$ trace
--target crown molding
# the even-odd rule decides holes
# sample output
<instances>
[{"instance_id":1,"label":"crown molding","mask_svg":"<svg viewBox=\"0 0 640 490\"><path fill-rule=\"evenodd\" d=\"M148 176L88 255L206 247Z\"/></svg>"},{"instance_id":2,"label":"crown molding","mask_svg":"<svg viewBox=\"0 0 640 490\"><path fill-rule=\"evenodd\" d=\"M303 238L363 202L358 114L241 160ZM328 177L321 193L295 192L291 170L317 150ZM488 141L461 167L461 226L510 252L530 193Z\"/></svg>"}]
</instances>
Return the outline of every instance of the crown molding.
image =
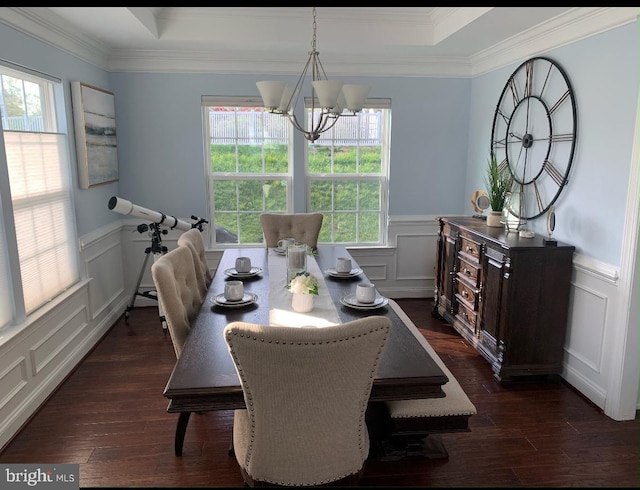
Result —
<instances>
[{"instance_id":1,"label":"crown molding","mask_svg":"<svg viewBox=\"0 0 640 490\"><path fill-rule=\"evenodd\" d=\"M475 77L511 64L569 44L626 24L636 21L640 12L639 7L580 7L562 14L547 22L500 43L471 57L472 72L471 76Z\"/></svg>"},{"instance_id":2,"label":"crown molding","mask_svg":"<svg viewBox=\"0 0 640 490\"><path fill-rule=\"evenodd\" d=\"M89 36L76 34L74 26L55 15L48 8L40 7L1 7L0 12L0 22L43 42L59 49L85 61L106 70L108 65L109 48L103 43L96 39Z\"/></svg>"},{"instance_id":3,"label":"crown molding","mask_svg":"<svg viewBox=\"0 0 640 490\"><path fill-rule=\"evenodd\" d=\"M300 60L299 56L270 58L260 57L248 52L230 54L226 52L197 51L124 50L113 52L110 58L110 71L119 72L184 73L249 74L292 75L300 76ZM325 64L325 68L335 76L367 76L436 77L470 77L471 66L467 58L435 58L413 57L381 59L380 55L373 55L369 57L360 57L355 61L347 57L333 58L331 62Z\"/></svg>"},{"instance_id":4,"label":"crown molding","mask_svg":"<svg viewBox=\"0 0 640 490\"><path fill-rule=\"evenodd\" d=\"M373 54L369 57L359 57L356 61L340 56L325 64L328 70L340 76L454 77L475 77L521 60L637 20L639 12L638 7L578 7L470 57L433 57L414 55L405 56ZM35 38L106 70L115 72L200 73L298 75L301 59L282 53L247 52L230 54L221 51L131 50L111 50L102 42L89 36L75 34L73 27L46 8L38 7L0 7L0 21ZM456 7L412 8L408 13L385 21L430 24L438 19L454 19L458 13ZM179 15L168 7L158 11L158 24L162 23L162 16ZM385 8L367 8L369 12L383 21L385 17ZM343 8L341 16L358 16L358 8ZM251 7L225 8L230 12L239 15ZM276 7L268 9L275 15L286 11ZM301 8L300 13L308 16Z\"/></svg>"}]
</instances>

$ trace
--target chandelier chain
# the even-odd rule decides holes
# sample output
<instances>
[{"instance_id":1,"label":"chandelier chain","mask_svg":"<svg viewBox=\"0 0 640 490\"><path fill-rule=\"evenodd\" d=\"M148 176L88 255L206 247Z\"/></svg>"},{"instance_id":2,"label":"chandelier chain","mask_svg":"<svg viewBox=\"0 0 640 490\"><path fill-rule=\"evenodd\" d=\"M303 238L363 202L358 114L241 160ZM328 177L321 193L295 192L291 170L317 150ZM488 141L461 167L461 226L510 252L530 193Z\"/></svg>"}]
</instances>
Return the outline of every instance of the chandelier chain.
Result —
<instances>
[{"instance_id":1,"label":"chandelier chain","mask_svg":"<svg viewBox=\"0 0 640 490\"><path fill-rule=\"evenodd\" d=\"M311 46L312 48L312 52L316 52L316 32L317 28L316 17L316 9L314 6L312 9L313 22L312 23L312 33L313 31L312 40Z\"/></svg>"}]
</instances>

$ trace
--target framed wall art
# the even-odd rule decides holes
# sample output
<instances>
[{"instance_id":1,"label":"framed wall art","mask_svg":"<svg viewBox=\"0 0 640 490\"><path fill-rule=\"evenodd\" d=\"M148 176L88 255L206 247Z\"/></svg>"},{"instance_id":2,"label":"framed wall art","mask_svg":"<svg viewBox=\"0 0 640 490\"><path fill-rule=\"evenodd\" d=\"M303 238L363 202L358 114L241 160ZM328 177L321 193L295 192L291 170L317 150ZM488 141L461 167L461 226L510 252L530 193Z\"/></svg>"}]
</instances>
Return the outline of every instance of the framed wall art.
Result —
<instances>
[{"instance_id":1,"label":"framed wall art","mask_svg":"<svg viewBox=\"0 0 640 490\"><path fill-rule=\"evenodd\" d=\"M115 107L114 93L79 82L73 81L71 86L78 166L79 184L81 188L87 189L91 187L119 180L116 132Z\"/></svg>"}]
</instances>

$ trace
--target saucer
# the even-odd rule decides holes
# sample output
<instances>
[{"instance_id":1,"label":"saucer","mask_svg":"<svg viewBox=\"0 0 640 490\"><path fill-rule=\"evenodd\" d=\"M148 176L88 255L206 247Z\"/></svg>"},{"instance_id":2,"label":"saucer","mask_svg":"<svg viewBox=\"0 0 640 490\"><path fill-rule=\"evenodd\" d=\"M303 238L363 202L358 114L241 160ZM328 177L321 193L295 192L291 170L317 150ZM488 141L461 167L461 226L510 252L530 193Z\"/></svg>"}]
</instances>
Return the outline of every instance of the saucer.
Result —
<instances>
[{"instance_id":1,"label":"saucer","mask_svg":"<svg viewBox=\"0 0 640 490\"><path fill-rule=\"evenodd\" d=\"M368 310L380 308L388 304L388 298L381 296L377 296L373 303L362 303L357 300L355 294L344 296L340 299L341 303L346 306L351 308L363 310Z\"/></svg>"},{"instance_id":2,"label":"saucer","mask_svg":"<svg viewBox=\"0 0 640 490\"><path fill-rule=\"evenodd\" d=\"M364 271L360 268L352 268L350 272L337 272L334 266L325 270L327 274L333 277L342 278L348 278L355 277L361 274Z\"/></svg>"},{"instance_id":3,"label":"saucer","mask_svg":"<svg viewBox=\"0 0 640 490\"><path fill-rule=\"evenodd\" d=\"M230 268L225 270L224 272L227 276L239 278L246 278L255 276L263 272L262 268L258 267L251 267L250 271L245 273L237 272L236 268Z\"/></svg>"},{"instance_id":4,"label":"saucer","mask_svg":"<svg viewBox=\"0 0 640 490\"><path fill-rule=\"evenodd\" d=\"M286 249L280 247L276 247L272 250L278 255L286 255L287 252Z\"/></svg>"},{"instance_id":5,"label":"saucer","mask_svg":"<svg viewBox=\"0 0 640 490\"><path fill-rule=\"evenodd\" d=\"M255 303L257 300L257 294L245 292L244 297L240 300L232 301L225 298L223 293L216 295L209 300L213 303L218 306L227 307L240 307L249 305Z\"/></svg>"}]
</instances>

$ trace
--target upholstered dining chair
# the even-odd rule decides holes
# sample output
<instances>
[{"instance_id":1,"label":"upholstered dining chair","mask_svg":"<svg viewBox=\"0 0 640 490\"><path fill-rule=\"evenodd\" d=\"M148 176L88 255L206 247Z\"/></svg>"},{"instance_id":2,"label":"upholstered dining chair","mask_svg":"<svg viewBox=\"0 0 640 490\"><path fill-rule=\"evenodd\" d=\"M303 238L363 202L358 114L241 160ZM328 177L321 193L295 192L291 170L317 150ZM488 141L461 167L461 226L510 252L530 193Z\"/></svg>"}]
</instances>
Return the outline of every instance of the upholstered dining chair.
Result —
<instances>
[{"instance_id":1,"label":"upholstered dining chair","mask_svg":"<svg viewBox=\"0 0 640 490\"><path fill-rule=\"evenodd\" d=\"M190 331L191 323L195 318L206 296L206 291L202 293L197 283L196 266L194 262L192 253L187 246L178 247L157 258L151 266L152 277L156 288L159 303L166 321L177 359L180 355L185 341Z\"/></svg>"},{"instance_id":2,"label":"upholstered dining chair","mask_svg":"<svg viewBox=\"0 0 640 490\"><path fill-rule=\"evenodd\" d=\"M277 242L281 239L290 237L295 239L298 242L304 243L314 250L317 249L318 238L322 226L323 218L323 213L297 213L289 214L261 213L260 218L261 224L265 240L266 247L271 248L277 247Z\"/></svg>"},{"instance_id":3,"label":"upholstered dining chair","mask_svg":"<svg viewBox=\"0 0 640 490\"><path fill-rule=\"evenodd\" d=\"M206 260L204 241L201 232L196 228L192 228L179 236L177 242L178 246L188 246L194 256L194 260L196 264L196 272L200 286L206 292L212 280L212 275Z\"/></svg>"},{"instance_id":4,"label":"upholstered dining chair","mask_svg":"<svg viewBox=\"0 0 640 490\"><path fill-rule=\"evenodd\" d=\"M194 261L193 253L188 246L180 246L158 257L151 266L152 277L156 287L159 308L161 308L165 319L177 359L180 357L185 342L190 332L191 326L206 296L206 288L203 292L198 282L196 271L200 265ZM177 422L174 445L176 455L181 456L184 439L191 412L181 412Z\"/></svg>"},{"instance_id":5,"label":"upholstered dining chair","mask_svg":"<svg viewBox=\"0 0 640 490\"><path fill-rule=\"evenodd\" d=\"M389 318L374 315L334 326L324 327L288 327L260 325L234 321L225 327L224 336L240 379L247 409L234 410L233 451L246 484L250 486L268 485L303 486L339 483L357 484L369 454L369 437L365 416L374 377L391 325Z\"/></svg>"}]
</instances>

